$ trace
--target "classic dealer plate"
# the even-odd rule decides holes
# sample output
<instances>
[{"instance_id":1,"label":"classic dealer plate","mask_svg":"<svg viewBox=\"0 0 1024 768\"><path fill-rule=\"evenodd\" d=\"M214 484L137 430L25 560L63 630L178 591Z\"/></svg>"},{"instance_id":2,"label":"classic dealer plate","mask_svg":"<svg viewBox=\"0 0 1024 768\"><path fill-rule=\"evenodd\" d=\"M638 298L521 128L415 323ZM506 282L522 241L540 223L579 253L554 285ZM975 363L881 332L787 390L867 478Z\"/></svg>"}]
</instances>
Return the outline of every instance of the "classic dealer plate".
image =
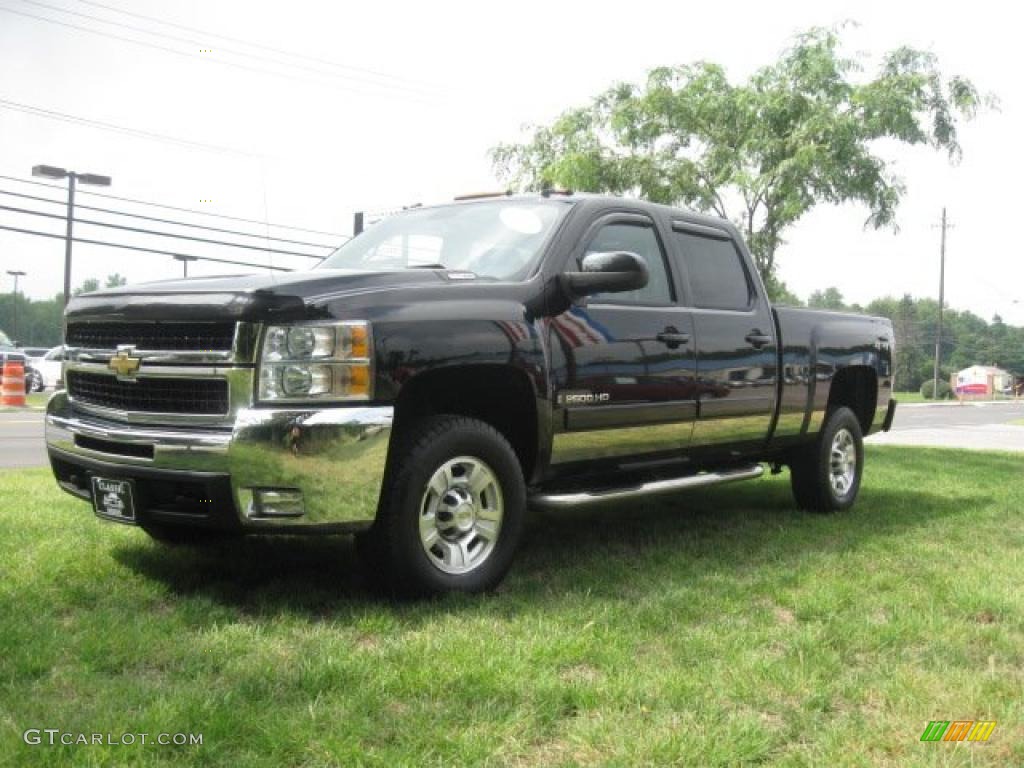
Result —
<instances>
[{"instance_id":1,"label":"classic dealer plate","mask_svg":"<svg viewBox=\"0 0 1024 768\"><path fill-rule=\"evenodd\" d=\"M134 507L132 482L124 480L117 480L93 477L92 485L94 508L97 515L103 518L129 523L135 523L135 511Z\"/></svg>"}]
</instances>

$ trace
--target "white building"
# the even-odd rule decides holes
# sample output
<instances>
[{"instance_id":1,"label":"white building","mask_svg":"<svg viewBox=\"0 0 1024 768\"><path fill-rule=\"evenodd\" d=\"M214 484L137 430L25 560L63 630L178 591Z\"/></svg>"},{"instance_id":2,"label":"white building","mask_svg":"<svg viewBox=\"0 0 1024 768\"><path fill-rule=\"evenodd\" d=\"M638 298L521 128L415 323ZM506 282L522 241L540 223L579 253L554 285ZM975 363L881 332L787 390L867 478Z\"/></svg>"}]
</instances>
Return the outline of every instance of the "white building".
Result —
<instances>
[{"instance_id":1,"label":"white building","mask_svg":"<svg viewBox=\"0 0 1024 768\"><path fill-rule=\"evenodd\" d=\"M997 393L1011 393L1014 382L1014 376L1006 371L993 366L975 365L960 371L954 376L954 391L959 396L990 396Z\"/></svg>"}]
</instances>

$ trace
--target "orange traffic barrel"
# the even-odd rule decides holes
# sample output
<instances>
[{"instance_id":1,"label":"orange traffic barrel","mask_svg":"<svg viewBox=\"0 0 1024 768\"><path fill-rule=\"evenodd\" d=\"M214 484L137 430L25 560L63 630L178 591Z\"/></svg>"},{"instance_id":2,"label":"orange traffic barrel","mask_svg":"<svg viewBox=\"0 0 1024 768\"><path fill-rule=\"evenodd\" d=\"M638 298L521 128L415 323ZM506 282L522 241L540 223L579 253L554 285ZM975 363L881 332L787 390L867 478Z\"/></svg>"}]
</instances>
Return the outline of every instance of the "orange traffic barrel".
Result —
<instances>
[{"instance_id":1,"label":"orange traffic barrel","mask_svg":"<svg viewBox=\"0 0 1024 768\"><path fill-rule=\"evenodd\" d=\"M8 359L3 363L2 372L2 380L0 380L0 406L26 406L25 389L24 362L20 360L12 360Z\"/></svg>"}]
</instances>

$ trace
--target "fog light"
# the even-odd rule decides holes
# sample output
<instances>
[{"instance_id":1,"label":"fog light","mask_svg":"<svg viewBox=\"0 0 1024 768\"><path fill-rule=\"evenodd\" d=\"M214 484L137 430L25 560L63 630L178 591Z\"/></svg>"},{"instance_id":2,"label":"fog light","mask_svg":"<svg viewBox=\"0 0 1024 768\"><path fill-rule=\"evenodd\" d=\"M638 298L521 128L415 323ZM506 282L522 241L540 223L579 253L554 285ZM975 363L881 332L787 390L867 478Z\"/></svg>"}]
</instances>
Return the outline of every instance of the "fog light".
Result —
<instances>
[{"instance_id":1,"label":"fog light","mask_svg":"<svg viewBox=\"0 0 1024 768\"><path fill-rule=\"evenodd\" d=\"M291 518L303 516L304 512L302 491L294 489L267 489L255 488L253 492L253 499L249 514L250 518Z\"/></svg>"}]
</instances>

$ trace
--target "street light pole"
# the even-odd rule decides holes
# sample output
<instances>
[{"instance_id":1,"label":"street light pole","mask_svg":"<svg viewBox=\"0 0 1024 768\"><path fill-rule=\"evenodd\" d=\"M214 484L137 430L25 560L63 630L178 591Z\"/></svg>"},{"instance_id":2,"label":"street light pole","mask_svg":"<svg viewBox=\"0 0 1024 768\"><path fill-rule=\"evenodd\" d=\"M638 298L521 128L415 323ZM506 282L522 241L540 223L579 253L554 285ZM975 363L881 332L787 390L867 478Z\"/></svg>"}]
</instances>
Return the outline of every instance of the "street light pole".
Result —
<instances>
[{"instance_id":1,"label":"street light pole","mask_svg":"<svg viewBox=\"0 0 1024 768\"><path fill-rule=\"evenodd\" d=\"M191 261L195 261L199 259L193 256L181 255L176 255L172 257L175 259L182 262L183 266L183 277L186 278L188 277L188 263Z\"/></svg>"},{"instance_id":2,"label":"street light pole","mask_svg":"<svg viewBox=\"0 0 1024 768\"><path fill-rule=\"evenodd\" d=\"M27 274L23 271L15 270L7 270L7 274L13 276L14 280L13 311L13 338L16 344L19 338L18 331L18 278Z\"/></svg>"},{"instance_id":3,"label":"street light pole","mask_svg":"<svg viewBox=\"0 0 1024 768\"><path fill-rule=\"evenodd\" d=\"M44 165L37 165L32 168L32 176L60 180L68 178L68 191L65 257L63 302L65 308L71 296L71 274L74 210L74 199L77 182L100 186L111 186L111 177L88 173L79 173L62 168Z\"/></svg>"},{"instance_id":4,"label":"street light pole","mask_svg":"<svg viewBox=\"0 0 1024 768\"><path fill-rule=\"evenodd\" d=\"M74 199L77 175L73 172L68 174L68 192L64 274L63 301L65 307L67 306L71 293L72 252L73 234L73 219Z\"/></svg>"}]
</instances>

